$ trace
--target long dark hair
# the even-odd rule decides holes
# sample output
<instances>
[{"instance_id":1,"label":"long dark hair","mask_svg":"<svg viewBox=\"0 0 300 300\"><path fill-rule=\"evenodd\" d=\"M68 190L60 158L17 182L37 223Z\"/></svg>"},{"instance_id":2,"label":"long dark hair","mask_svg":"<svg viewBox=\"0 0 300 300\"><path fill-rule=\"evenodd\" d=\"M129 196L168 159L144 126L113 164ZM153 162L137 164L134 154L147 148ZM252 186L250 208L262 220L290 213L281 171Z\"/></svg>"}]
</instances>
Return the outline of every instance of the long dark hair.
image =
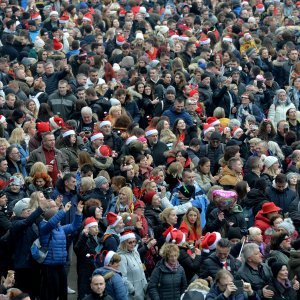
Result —
<instances>
[{"instance_id":1,"label":"long dark hair","mask_svg":"<svg viewBox=\"0 0 300 300\"><path fill-rule=\"evenodd\" d=\"M42 103L40 106L39 111L37 118L39 120L43 122L45 122L49 121L50 120L48 119L54 115L52 111L51 110L50 106L46 103Z\"/></svg>"}]
</instances>

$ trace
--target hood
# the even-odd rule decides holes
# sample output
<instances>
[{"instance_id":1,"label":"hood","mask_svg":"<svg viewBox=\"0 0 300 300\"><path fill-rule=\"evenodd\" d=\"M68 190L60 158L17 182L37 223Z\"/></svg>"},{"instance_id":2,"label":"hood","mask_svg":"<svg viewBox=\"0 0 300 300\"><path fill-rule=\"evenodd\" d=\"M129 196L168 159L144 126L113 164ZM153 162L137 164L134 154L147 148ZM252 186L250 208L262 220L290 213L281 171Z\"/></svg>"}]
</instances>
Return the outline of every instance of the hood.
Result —
<instances>
[{"instance_id":1,"label":"hood","mask_svg":"<svg viewBox=\"0 0 300 300\"><path fill-rule=\"evenodd\" d=\"M113 158L111 157L102 158L100 157L98 158L92 157L92 161L94 166L98 169L105 169L109 168L112 164L113 162Z\"/></svg>"},{"instance_id":2,"label":"hood","mask_svg":"<svg viewBox=\"0 0 300 300\"><path fill-rule=\"evenodd\" d=\"M245 199L241 203L243 207L254 207L258 205L259 204L264 201L268 201L268 199L266 195L261 191L257 189L253 188L248 193Z\"/></svg>"},{"instance_id":3,"label":"hood","mask_svg":"<svg viewBox=\"0 0 300 300\"><path fill-rule=\"evenodd\" d=\"M268 218L263 215L263 211L261 209L257 214L255 218L257 220L263 221L265 223L270 224L270 220Z\"/></svg>"},{"instance_id":4,"label":"hood","mask_svg":"<svg viewBox=\"0 0 300 300\"><path fill-rule=\"evenodd\" d=\"M236 204L231 210L231 212L236 213L242 213L243 211L242 207L240 205Z\"/></svg>"},{"instance_id":5,"label":"hood","mask_svg":"<svg viewBox=\"0 0 300 300\"><path fill-rule=\"evenodd\" d=\"M133 98L134 96L139 98L140 99L144 98L143 97L143 95L139 93L135 90L134 91L134 87L132 86L127 89L129 93Z\"/></svg>"},{"instance_id":6,"label":"hood","mask_svg":"<svg viewBox=\"0 0 300 300\"><path fill-rule=\"evenodd\" d=\"M275 95L273 103L275 106L287 106L291 104L291 101L289 96L287 94L287 98L285 102L284 103L280 103L280 102L277 96Z\"/></svg>"},{"instance_id":7,"label":"hood","mask_svg":"<svg viewBox=\"0 0 300 300\"><path fill-rule=\"evenodd\" d=\"M286 61L278 61L277 59L273 61L273 65L277 67L282 67Z\"/></svg>"},{"instance_id":8,"label":"hood","mask_svg":"<svg viewBox=\"0 0 300 300\"><path fill-rule=\"evenodd\" d=\"M286 183L285 188L281 191L276 189L276 187L275 178L272 183L272 187L271 187L276 193L283 194L288 188L288 183Z\"/></svg>"}]
</instances>

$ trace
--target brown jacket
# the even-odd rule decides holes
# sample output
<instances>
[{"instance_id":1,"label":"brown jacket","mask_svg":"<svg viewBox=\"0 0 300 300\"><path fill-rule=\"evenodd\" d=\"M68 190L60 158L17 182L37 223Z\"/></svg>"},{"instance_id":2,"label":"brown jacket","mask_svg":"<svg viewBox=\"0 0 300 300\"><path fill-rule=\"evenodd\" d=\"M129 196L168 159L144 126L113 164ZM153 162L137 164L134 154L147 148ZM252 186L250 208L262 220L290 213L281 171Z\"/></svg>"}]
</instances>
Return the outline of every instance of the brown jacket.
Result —
<instances>
[{"instance_id":1,"label":"brown jacket","mask_svg":"<svg viewBox=\"0 0 300 300\"><path fill-rule=\"evenodd\" d=\"M39 162L41 162L45 164L46 166L46 160L42 146L40 146L40 147L30 153L29 159L27 163L27 168L29 172L30 170L30 169L34 163ZM70 172L68 161L64 155L61 151L55 148L55 154L57 162L58 170L64 173L65 172Z\"/></svg>"},{"instance_id":2,"label":"brown jacket","mask_svg":"<svg viewBox=\"0 0 300 300\"><path fill-rule=\"evenodd\" d=\"M243 176L235 173L235 172L229 169L228 166L225 166L221 175L221 177L219 180L219 184L223 186L228 186L233 187L239 182L243 180Z\"/></svg>"}]
</instances>

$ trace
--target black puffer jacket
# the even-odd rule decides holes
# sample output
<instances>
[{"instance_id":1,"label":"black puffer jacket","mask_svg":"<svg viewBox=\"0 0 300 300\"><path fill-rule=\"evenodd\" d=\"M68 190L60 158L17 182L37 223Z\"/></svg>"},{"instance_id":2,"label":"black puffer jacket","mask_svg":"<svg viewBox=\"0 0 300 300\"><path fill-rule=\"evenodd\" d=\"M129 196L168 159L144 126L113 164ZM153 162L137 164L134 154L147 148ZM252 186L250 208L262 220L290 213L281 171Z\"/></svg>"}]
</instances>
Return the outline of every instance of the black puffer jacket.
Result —
<instances>
[{"instance_id":1,"label":"black puffer jacket","mask_svg":"<svg viewBox=\"0 0 300 300\"><path fill-rule=\"evenodd\" d=\"M269 199L267 195L260 190L255 188L252 188L247 194L246 198L242 200L240 204L241 204L242 207L252 207L253 209L253 215L255 216L261 208L263 203L265 202L269 202Z\"/></svg>"},{"instance_id":2,"label":"black puffer jacket","mask_svg":"<svg viewBox=\"0 0 300 300\"><path fill-rule=\"evenodd\" d=\"M162 211L163 210L153 208L152 205L146 205L145 212L144 214L147 220L148 224L148 226L152 228L154 232L155 232L158 227L162 225L162 221L160 220L159 215Z\"/></svg>"},{"instance_id":3,"label":"black puffer jacket","mask_svg":"<svg viewBox=\"0 0 300 300\"><path fill-rule=\"evenodd\" d=\"M165 265L165 261L163 258L156 266L151 275L149 283L148 288L149 295L151 300L179 300L181 295L187 287L187 283L185 273L183 267L179 265L176 271L172 271Z\"/></svg>"},{"instance_id":4,"label":"black puffer jacket","mask_svg":"<svg viewBox=\"0 0 300 300\"><path fill-rule=\"evenodd\" d=\"M216 275L219 270L223 269L223 265L218 258L215 253L213 253L208 257L206 258L200 270L199 277L204 279L210 276L214 279ZM227 259L227 264L230 268L230 272L234 277L241 265L241 262L229 254L228 258Z\"/></svg>"}]
</instances>

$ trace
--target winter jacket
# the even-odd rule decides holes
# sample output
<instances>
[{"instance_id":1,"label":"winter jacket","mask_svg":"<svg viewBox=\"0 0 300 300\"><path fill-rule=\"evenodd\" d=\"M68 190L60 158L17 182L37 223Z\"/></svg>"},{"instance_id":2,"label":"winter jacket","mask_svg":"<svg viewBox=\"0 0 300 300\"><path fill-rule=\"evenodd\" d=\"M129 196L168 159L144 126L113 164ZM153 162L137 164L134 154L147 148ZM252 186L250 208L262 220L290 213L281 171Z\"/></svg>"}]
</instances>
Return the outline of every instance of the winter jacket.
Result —
<instances>
[{"instance_id":1,"label":"winter jacket","mask_svg":"<svg viewBox=\"0 0 300 300\"><path fill-rule=\"evenodd\" d=\"M275 185L275 183L270 187L268 187L266 193L267 191L268 196L277 206L281 208L283 213L284 213L288 212L289 208L289 207L292 202L297 196L296 192L290 189L288 186L282 191L277 190L274 185Z\"/></svg>"},{"instance_id":2,"label":"winter jacket","mask_svg":"<svg viewBox=\"0 0 300 300\"><path fill-rule=\"evenodd\" d=\"M152 155L153 159L154 166L165 165L166 163L166 158L164 155L165 152L169 150L168 146L164 143L160 141L157 142L157 143L151 146L149 144L149 148L151 152L151 157Z\"/></svg>"},{"instance_id":3,"label":"winter jacket","mask_svg":"<svg viewBox=\"0 0 300 300\"><path fill-rule=\"evenodd\" d=\"M175 111L174 107L172 107L168 110L164 111L162 115L168 117L170 122L170 126L173 127L174 123L175 123L176 119L183 119L187 125L188 126L192 126L193 124L192 118L191 117L184 109L179 113Z\"/></svg>"},{"instance_id":4,"label":"winter jacket","mask_svg":"<svg viewBox=\"0 0 300 300\"><path fill-rule=\"evenodd\" d=\"M139 123L141 116L139 109L136 102L134 101L128 101L123 105L122 106L126 111L132 118L134 123Z\"/></svg>"},{"instance_id":5,"label":"winter jacket","mask_svg":"<svg viewBox=\"0 0 300 300\"><path fill-rule=\"evenodd\" d=\"M280 249L276 250L271 250L270 253L269 258L275 258L277 263L278 262L287 265L288 265L290 253L287 251L282 250L284 249Z\"/></svg>"},{"instance_id":6,"label":"winter jacket","mask_svg":"<svg viewBox=\"0 0 300 300\"><path fill-rule=\"evenodd\" d=\"M59 210L48 222L44 220L39 224L40 242L42 247L47 247L49 242L48 253L42 265L63 265L66 263L67 255L67 245L66 238L68 235L73 233L80 228L82 220L82 215L77 213L72 224L62 226L59 224L66 214L63 210Z\"/></svg>"},{"instance_id":7,"label":"winter jacket","mask_svg":"<svg viewBox=\"0 0 300 300\"><path fill-rule=\"evenodd\" d=\"M54 115L58 115L65 120L68 120L70 115L73 113L75 101L77 100L76 96L70 93L63 96L59 94L59 91L55 92L49 96L48 103Z\"/></svg>"},{"instance_id":8,"label":"winter jacket","mask_svg":"<svg viewBox=\"0 0 300 300\"><path fill-rule=\"evenodd\" d=\"M45 164L46 164L46 160L42 145L40 147L34 150L30 153L29 159L27 163L27 169L30 170L30 169L34 163L39 162L37 161L42 162ZM55 156L58 168L61 172L69 172L69 166L65 157L61 151L55 148Z\"/></svg>"},{"instance_id":9,"label":"winter jacket","mask_svg":"<svg viewBox=\"0 0 300 300\"><path fill-rule=\"evenodd\" d=\"M270 278L272 278L272 275L270 270L266 264L262 264L258 267L258 271L254 269L246 263L243 263L242 265L236 274L235 278L244 280L244 282L250 283L253 290L253 291L257 292L260 297L262 296L262 291L263 287L267 285L269 281Z\"/></svg>"},{"instance_id":10,"label":"winter jacket","mask_svg":"<svg viewBox=\"0 0 300 300\"><path fill-rule=\"evenodd\" d=\"M30 137L28 148L29 146L29 151L30 153L34 150L40 147L41 146L42 138L40 134L38 133L36 133L31 139Z\"/></svg>"},{"instance_id":11,"label":"winter jacket","mask_svg":"<svg viewBox=\"0 0 300 300\"><path fill-rule=\"evenodd\" d=\"M63 196L62 203L64 205L66 205L66 203L71 202L72 206L69 211L65 214L65 217L61 220L62 224L63 225L67 224L71 224L74 220L75 215L77 210L78 198L77 194L74 192L69 192L61 191L56 188L55 188L51 196L51 199L55 200L59 195L62 195Z\"/></svg>"},{"instance_id":12,"label":"winter jacket","mask_svg":"<svg viewBox=\"0 0 300 300\"><path fill-rule=\"evenodd\" d=\"M69 74L67 73L69 72L63 71L59 72L55 72L49 75L48 76L45 72L42 76L42 78L45 84L46 84L46 88L45 90L48 95L50 95L55 92L56 89L57 91L58 82ZM66 121L68 119L67 117Z\"/></svg>"},{"instance_id":13,"label":"winter jacket","mask_svg":"<svg viewBox=\"0 0 300 300\"><path fill-rule=\"evenodd\" d=\"M13 246L13 259L14 269L27 269L33 267L33 261L31 257L31 247L33 242L37 239L38 235L38 227L34 224L44 211L39 207L27 218L16 217L14 221L12 222L12 226L10 230L11 237L12 237L11 241Z\"/></svg>"},{"instance_id":14,"label":"winter jacket","mask_svg":"<svg viewBox=\"0 0 300 300\"><path fill-rule=\"evenodd\" d=\"M255 182L261 177L257 175L257 174L252 171L245 173L244 179L248 184L250 188L254 188Z\"/></svg>"},{"instance_id":15,"label":"winter jacket","mask_svg":"<svg viewBox=\"0 0 300 300\"><path fill-rule=\"evenodd\" d=\"M262 232L263 235L265 231L265 230L269 228L270 226L270 220L264 215L262 210L260 210L255 217L255 221L254 226L260 228Z\"/></svg>"},{"instance_id":16,"label":"winter jacket","mask_svg":"<svg viewBox=\"0 0 300 300\"><path fill-rule=\"evenodd\" d=\"M224 108L225 112L225 115L227 118L231 116L231 109L237 105L237 99L235 95L231 91L230 92L226 86L224 86L220 89L218 89L214 91L213 98L213 103L215 107L220 107Z\"/></svg>"},{"instance_id":17,"label":"winter jacket","mask_svg":"<svg viewBox=\"0 0 300 300\"><path fill-rule=\"evenodd\" d=\"M260 178L265 180L267 186L270 187L271 187L274 179L274 177L266 173L262 173Z\"/></svg>"},{"instance_id":18,"label":"winter jacket","mask_svg":"<svg viewBox=\"0 0 300 300\"><path fill-rule=\"evenodd\" d=\"M264 118L265 117L261 109L255 104L249 103L247 110L243 105L240 105L237 111L237 119L242 123L240 124L244 124L248 115L249 114L254 116L256 120L257 123L260 123Z\"/></svg>"},{"instance_id":19,"label":"winter jacket","mask_svg":"<svg viewBox=\"0 0 300 300\"><path fill-rule=\"evenodd\" d=\"M297 87L293 86L288 90L288 95L292 103L295 105L297 111L298 109L299 111L300 97L300 91L295 88Z\"/></svg>"},{"instance_id":20,"label":"winter jacket","mask_svg":"<svg viewBox=\"0 0 300 300\"><path fill-rule=\"evenodd\" d=\"M226 210L222 211L224 212L224 218L221 222L218 217L219 209L220 208L214 208L208 216L205 228L206 232L208 232L219 231L223 237L225 237L227 233L229 226L238 227L243 230L247 228L245 219L243 214L243 210L241 206L239 205L235 205L230 211ZM229 223L234 223L230 225L229 224Z\"/></svg>"},{"instance_id":21,"label":"winter jacket","mask_svg":"<svg viewBox=\"0 0 300 300\"><path fill-rule=\"evenodd\" d=\"M183 268L180 264L177 269L173 271L168 268L165 264L165 260L163 259L158 262L156 266L151 275L150 280L148 286L148 293L151 300L179 300L181 295L187 287L187 283L185 273Z\"/></svg>"},{"instance_id":22,"label":"winter jacket","mask_svg":"<svg viewBox=\"0 0 300 300\"><path fill-rule=\"evenodd\" d=\"M115 300L128 300L128 290L126 285L123 279L121 272L120 272L108 267L102 267L97 269L96 269L93 274L99 274L103 276L108 276L108 279L105 280L106 284L106 288L105 289L108 295L109 295Z\"/></svg>"},{"instance_id":23,"label":"winter jacket","mask_svg":"<svg viewBox=\"0 0 300 300\"><path fill-rule=\"evenodd\" d=\"M211 89L210 85L206 86L201 83L199 83L199 87L198 89L199 93L199 97L200 101L204 104L205 108L209 109L212 104L212 97L213 93Z\"/></svg>"},{"instance_id":24,"label":"winter jacket","mask_svg":"<svg viewBox=\"0 0 300 300\"><path fill-rule=\"evenodd\" d=\"M297 293L292 287L292 282L289 282L290 286L288 287L283 286L283 285L274 278L273 277L270 281L270 282L268 285L268 289L273 291L274 292L274 296L271 298L274 300L291 300L298 299L297 294Z\"/></svg>"},{"instance_id":25,"label":"winter jacket","mask_svg":"<svg viewBox=\"0 0 300 300\"><path fill-rule=\"evenodd\" d=\"M199 277L204 279L210 276L214 279L218 271L224 268L224 266L220 261L220 259L215 255L217 254L213 253L205 259L200 270ZM227 263L227 269L234 277L238 270L241 266L241 262L229 254L226 261Z\"/></svg>"},{"instance_id":26,"label":"winter jacket","mask_svg":"<svg viewBox=\"0 0 300 300\"><path fill-rule=\"evenodd\" d=\"M0 206L0 237L2 237L11 227L11 222L7 213L6 209L4 207Z\"/></svg>"},{"instance_id":27,"label":"winter jacket","mask_svg":"<svg viewBox=\"0 0 300 300\"><path fill-rule=\"evenodd\" d=\"M295 108L295 105L291 102L289 98L287 98L286 102L282 103L280 103L277 97L278 96L275 96L273 104L270 107L268 115L268 120L269 118L272 122L274 127L277 128L277 123L282 120L286 120L286 115L287 111L291 108Z\"/></svg>"},{"instance_id":28,"label":"winter jacket","mask_svg":"<svg viewBox=\"0 0 300 300\"><path fill-rule=\"evenodd\" d=\"M76 148L74 147L70 147L66 146L61 148L60 149L61 153L62 152L66 159L69 166L71 172L73 172L77 171L78 167L78 161L77 163L78 157L78 152Z\"/></svg>"},{"instance_id":29,"label":"winter jacket","mask_svg":"<svg viewBox=\"0 0 300 300\"><path fill-rule=\"evenodd\" d=\"M209 189L213 186L210 175L204 174L195 173L195 181L198 183L205 193L207 193Z\"/></svg>"},{"instance_id":30,"label":"winter jacket","mask_svg":"<svg viewBox=\"0 0 300 300\"><path fill-rule=\"evenodd\" d=\"M103 239L103 246L102 250L113 251L115 251L116 252L119 246L120 242L120 234L117 233L114 229L109 226L108 226L104 234Z\"/></svg>"},{"instance_id":31,"label":"winter jacket","mask_svg":"<svg viewBox=\"0 0 300 300\"><path fill-rule=\"evenodd\" d=\"M124 281L127 286L129 294L128 300L144 300L147 282L143 268L143 267L139 253L135 250L131 252L118 249L118 253L121 257L120 271L121 271Z\"/></svg>"},{"instance_id":32,"label":"winter jacket","mask_svg":"<svg viewBox=\"0 0 300 300\"><path fill-rule=\"evenodd\" d=\"M227 298L224 297L224 292L220 291L220 290L216 284L213 284L213 285L210 290L205 299L208 300L261 300L255 292L252 296L248 296L247 294L240 294L236 295L232 294Z\"/></svg>"},{"instance_id":33,"label":"winter jacket","mask_svg":"<svg viewBox=\"0 0 300 300\"><path fill-rule=\"evenodd\" d=\"M104 291L103 295L101 297L97 294L93 292L84 298L83 300L114 300L114 298L113 298Z\"/></svg>"},{"instance_id":34,"label":"winter jacket","mask_svg":"<svg viewBox=\"0 0 300 300\"><path fill-rule=\"evenodd\" d=\"M241 206L244 207L251 207L253 210L253 215L256 216L259 210L261 210L263 202L269 202L269 199L266 194L259 190L254 188L252 188L247 194L246 198L241 201Z\"/></svg>"},{"instance_id":35,"label":"winter jacket","mask_svg":"<svg viewBox=\"0 0 300 300\"><path fill-rule=\"evenodd\" d=\"M236 186L237 183L243 180L243 177L240 173L239 175L237 174L232 170L227 167L229 166L225 166L222 173L221 172L221 177L219 180L219 184L223 186L225 190L226 189L231 189Z\"/></svg>"},{"instance_id":36,"label":"winter jacket","mask_svg":"<svg viewBox=\"0 0 300 300\"><path fill-rule=\"evenodd\" d=\"M294 199L289 206L289 216L292 220L295 227L298 232L299 232L300 228L300 204L299 199L298 197Z\"/></svg>"},{"instance_id":37,"label":"winter jacket","mask_svg":"<svg viewBox=\"0 0 300 300\"><path fill-rule=\"evenodd\" d=\"M290 252L290 258L288 264L289 274L290 278L294 278L296 275L298 279L299 277L300 279L300 251L292 249Z\"/></svg>"},{"instance_id":38,"label":"winter jacket","mask_svg":"<svg viewBox=\"0 0 300 300\"><path fill-rule=\"evenodd\" d=\"M161 225L162 223L162 222L159 217L159 216L162 211L161 209L156 209L151 206L153 205L146 205L144 214L147 220L149 228L150 227L155 232L157 227Z\"/></svg>"}]
</instances>

